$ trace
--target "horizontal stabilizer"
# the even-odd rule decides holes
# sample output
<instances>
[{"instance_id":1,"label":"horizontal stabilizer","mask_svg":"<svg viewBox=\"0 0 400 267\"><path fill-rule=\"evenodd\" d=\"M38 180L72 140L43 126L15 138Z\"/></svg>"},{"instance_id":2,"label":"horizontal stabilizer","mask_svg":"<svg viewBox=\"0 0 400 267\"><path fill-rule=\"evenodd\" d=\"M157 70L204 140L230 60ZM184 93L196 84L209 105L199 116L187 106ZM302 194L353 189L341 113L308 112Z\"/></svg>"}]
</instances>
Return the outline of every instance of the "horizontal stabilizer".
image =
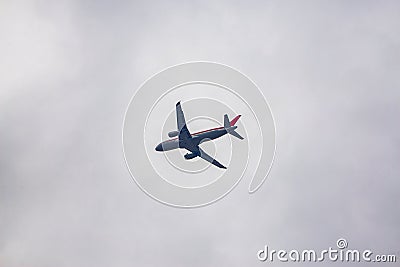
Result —
<instances>
[{"instance_id":1,"label":"horizontal stabilizer","mask_svg":"<svg viewBox=\"0 0 400 267\"><path fill-rule=\"evenodd\" d=\"M229 128L231 126L230 123L227 113L226 115L225 113L224 118L224 128Z\"/></svg>"},{"instance_id":2,"label":"horizontal stabilizer","mask_svg":"<svg viewBox=\"0 0 400 267\"><path fill-rule=\"evenodd\" d=\"M228 133L234 136L241 140L245 139L238 133L234 130Z\"/></svg>"},{"instance_id":3,"label":"horizontal stabilizer","mask_svg":"<svg viewBox=\"0 0 400 267\"><path fill-rule=\"evenodd\" d=\"M238 133L234 130L238 127L236 126L235 125L237 121L238 121L241 116L242 115L238 115L231 121L230 122L227 114L225 114L224 117L224 127L227 132L228 133L232 135L241 140L245 139Z\"/></svg>"}]
</instances>

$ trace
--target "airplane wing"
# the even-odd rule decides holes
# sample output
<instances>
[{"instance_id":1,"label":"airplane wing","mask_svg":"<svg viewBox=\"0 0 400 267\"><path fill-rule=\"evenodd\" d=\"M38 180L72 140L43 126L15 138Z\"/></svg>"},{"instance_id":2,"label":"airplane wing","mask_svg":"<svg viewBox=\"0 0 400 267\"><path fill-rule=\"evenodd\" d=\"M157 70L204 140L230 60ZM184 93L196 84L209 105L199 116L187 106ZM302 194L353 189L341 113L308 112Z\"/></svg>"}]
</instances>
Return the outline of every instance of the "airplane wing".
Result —
<instances>
[{"instance_id":1,"label":"airplane wing","mask_svg":"<svg viewBox=\"0 0 400 267\"><path fill-rule=\"evenodd\" d=\"M205 160L220 168L226 169L227 168L220 163L205 152L200 147L198 148L200 153L199 157L200 157Z\"/></svg>"},{"instance_id":2,"label":"airplane wing","mask_svg":"<svg viewBox=\"0 0 400 267\"><path fill-rule=\"evenodd\" d=\"M181 106L180 101L176 104L176 110L177 124L177 128L179 132L186 124L186 123L183 111Z\"/></svg>"},{"instance_id":3,"label":"airplane wing","mask_svg":"<svg viewBox=\"0 0 400 267\"><path fill-rule=\"evenodd\" d=\"M185 119L183 111L181 106L180 101L176 104L176 112L177 122L177 126L179 133L179 140L182 140L191 139L191 135L188 129L187 128Z\"/></svg>"}]
</instances>

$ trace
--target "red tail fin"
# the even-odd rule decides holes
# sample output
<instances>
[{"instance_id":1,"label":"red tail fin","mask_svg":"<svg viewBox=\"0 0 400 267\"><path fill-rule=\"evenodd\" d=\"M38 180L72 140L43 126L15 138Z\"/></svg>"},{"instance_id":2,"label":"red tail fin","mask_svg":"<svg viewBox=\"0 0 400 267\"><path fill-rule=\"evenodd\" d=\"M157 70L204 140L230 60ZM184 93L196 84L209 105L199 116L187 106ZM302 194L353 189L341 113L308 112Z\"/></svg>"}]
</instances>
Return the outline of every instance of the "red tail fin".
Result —
<instances>
[{"instance_id":1,"label":"red tail fin","mask_svg":"<svg viewBox=\"0 0 400 267\"><path fill-rule=\"evenodd\" d=\"M230 126L234 126L241 116L242 115L238 115L233 119L232 119L231 123L230 121Z\"/></svg>"}]
</instances>

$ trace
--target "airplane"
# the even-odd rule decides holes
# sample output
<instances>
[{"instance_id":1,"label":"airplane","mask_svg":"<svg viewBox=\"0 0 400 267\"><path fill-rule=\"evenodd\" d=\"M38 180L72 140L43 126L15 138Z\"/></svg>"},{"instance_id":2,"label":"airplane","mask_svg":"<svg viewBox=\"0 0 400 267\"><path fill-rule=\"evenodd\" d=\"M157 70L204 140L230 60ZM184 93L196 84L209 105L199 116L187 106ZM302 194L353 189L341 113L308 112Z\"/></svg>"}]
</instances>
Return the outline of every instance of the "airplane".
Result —
<instances>
[{"instance_id":1,"label":"airplane","mask_svg":"<svg viewBox=\"0 0 400 267\"><path fill-rule=\"evenodd\" d=\"M224 115L224 126L216 128L205 130L191 134L187 127L180 101L176 105L177 130L169 132L168 135L171 139L162 142L155 147L155 151L168 151L176 149L185 149L191 152L184 155L184 159L188 160L199 157L222 169L226 169L226 167L213 158L198 146L203 142L209 141L220 137L226 134L230 134L242 140L245 139L234 130L238 127L234 126L241 116L242 115L238 115L230 122L227 114Z\"/></svg>"}]
</instances>

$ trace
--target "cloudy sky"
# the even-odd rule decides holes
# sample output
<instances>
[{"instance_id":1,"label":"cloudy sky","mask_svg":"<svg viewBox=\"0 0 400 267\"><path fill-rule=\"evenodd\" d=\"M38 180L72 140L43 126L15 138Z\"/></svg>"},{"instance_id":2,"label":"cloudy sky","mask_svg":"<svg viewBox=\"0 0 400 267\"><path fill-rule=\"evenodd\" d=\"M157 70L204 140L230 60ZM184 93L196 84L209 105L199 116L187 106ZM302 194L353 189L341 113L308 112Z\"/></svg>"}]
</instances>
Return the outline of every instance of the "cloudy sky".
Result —
<instances>
[{"instance_id":1,"label":"cloudy sky","mask_svg":"<svg viewBox=\"0 0 400 267\"><path fill-rule=\"evenodd\" d=\"M0 267L174 266L260 266L270 264L258 262L256 252L267 244L273 249L327 249L341 237L346 238L350 248L371 249L376 253L400 255L400 180L400 123L400 4L396 1L164 1L85 1L0 1ZM144 80L166 67L193 60L215 61L235 67L253 79L263 91L275 116L277 132L277 151L275 163L266 182L256 194L247 194L248 182L243 182L221 201L203 208L189 210L167 207L148 197L133 182L125 165L122 151L121 130L124 113L131 97Z\"/></svg>"}]
</instances>

